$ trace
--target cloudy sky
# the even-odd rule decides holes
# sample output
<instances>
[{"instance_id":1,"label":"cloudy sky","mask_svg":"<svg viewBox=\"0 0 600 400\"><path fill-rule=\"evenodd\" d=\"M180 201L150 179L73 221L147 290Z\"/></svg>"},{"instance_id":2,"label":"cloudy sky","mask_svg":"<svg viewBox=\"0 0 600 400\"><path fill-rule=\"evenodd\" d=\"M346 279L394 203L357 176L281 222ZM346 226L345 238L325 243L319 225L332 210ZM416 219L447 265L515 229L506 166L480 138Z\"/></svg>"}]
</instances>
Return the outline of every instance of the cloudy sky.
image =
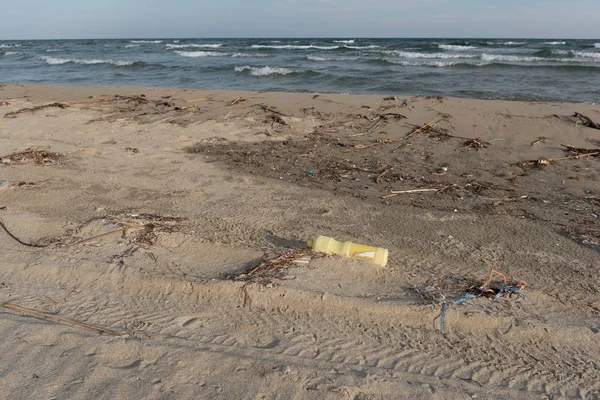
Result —
<instances>
[{"instance_id":1,"label":"cloudy sky","mask_svg":"<svg viewBox=\"0 0 600 400\"><path fill-rule=\"evenodd\" d=\"M600 0L275 0L27 0L3 0L0 9L0 39L97 38L228 37L431 37L570 38L600 38Z\"/></svg>"}]
</instances>

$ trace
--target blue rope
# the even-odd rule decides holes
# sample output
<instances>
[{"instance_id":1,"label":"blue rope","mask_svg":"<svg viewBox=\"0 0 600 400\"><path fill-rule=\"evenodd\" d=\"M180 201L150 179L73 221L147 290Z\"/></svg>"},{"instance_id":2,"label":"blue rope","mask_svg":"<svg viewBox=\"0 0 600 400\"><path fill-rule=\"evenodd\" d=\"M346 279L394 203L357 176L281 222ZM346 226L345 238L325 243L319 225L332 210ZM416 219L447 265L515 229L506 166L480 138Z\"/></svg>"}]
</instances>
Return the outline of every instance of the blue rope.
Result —
<instances>
[{"instance_id":1,"label":"blue rope","mask_svg":"<svg viewBox=\"0 0 600 400\"><path fill-rule=\"evenodd\" d=\"M444 324L447 308L447 303L445 302L443 303L442 304L442 308L440 320L440 332L443 333L444 333Z\"/></svg>"},{"instance_id":2,"label":"blue rope","mask_svg":"<svg viewBox=\"0 0 600 400\"><path fill-rule=\"evenodd\" d=\"M507 293L515 293L524 299L526 299L526 295L521 292L520 288L512 286L503 285L495 296L493 300L495 301L503 295ZM440 332L444 334L445 328L445 319L447 311L448 305L446 302L442 302L442 308L440 318ZM455 305L460 305L475 298L480 297L474 294L469 293L461 298L451 303Z\"/></svg>"}]
</instances>

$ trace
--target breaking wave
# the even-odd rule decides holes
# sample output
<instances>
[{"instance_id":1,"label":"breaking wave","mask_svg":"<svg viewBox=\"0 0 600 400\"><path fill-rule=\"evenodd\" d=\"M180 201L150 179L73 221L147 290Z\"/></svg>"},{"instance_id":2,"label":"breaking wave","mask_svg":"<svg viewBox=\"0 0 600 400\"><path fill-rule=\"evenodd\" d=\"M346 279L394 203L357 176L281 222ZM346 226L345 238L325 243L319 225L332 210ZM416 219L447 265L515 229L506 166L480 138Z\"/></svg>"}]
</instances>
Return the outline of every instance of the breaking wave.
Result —
<instances>
[{"instance_id":1,"label":"breaking wave","mask_svg":"<svg viewBox=\"0 0 600 400\"><path fill-rule=\"evenodd\" d=\"M175 53L183 57L197 58L200 57L226 57L231 55L227 53L218 52L202 51L201 51L175 51Z\"/></svg>"},{"instance_id":2,"label":"breaking wave","mask_svg":"<svg viewBox=\"0 0 600 400\"><path fill-rule=\"evenodd\" d=\"M403 51L388 51L387 54L391 55L395 55L401 58L417 59L465 59L476 58L479 57L475 55L461 54L432 53L405 52Z\"/></svg>"},{"instance_id":3,"label":"breaking wave","mask_svg":"<svg viewBox=\"0 0 600 400\"><path fill-rule=\"evenodd\" d=\"M355 42L355 40L353 39L351 40L335 40L332 42L337 43L350 44L354 44Z\"/></svg>"},{"instance_id":4,"label":"breaking wave","mask_svg":"<svg viewBox=\"0 0 600 400\"><path fill-rule=\"evenodd\" d=\"M341 46L326 46L306 45L252 45L251 48L274 49L313 49L328 50L339 49Z\"/></svg>"},{"instance_id":5,"label":"breaking wave","mask_svg":"<svg viewBox=\"0 0 600 400\"><path fill-rule=\"evenodd\" d=\"M462 51L472 50L478 48L474 46L458 45L449 45L441 44L437 46L441 49L447 50Z\"/></svg>"},{"instance_id":6,"label":"breaking wave","mask_svg":"<svg viewBox=\"0 0 600 400\"><path fill-rule=\"evenodd\" d=\"M77 64L90 65L105 64L109 64L117 66L130 66L135 64L137 62L133 61L116 60L108 59L82 59L60 58L51 57L45 56L40 57L49 65L59 65L71 63Z\"/></svg>"},{"instance_id":7,"label":"breaking wave","mask_svg":"<svg viewBox=\"0 0 600 400\"><path fill-rule=\"evenodd\" d=\"M5 53L4 51L4 56L9 56L21 54L19 52L13 51L6 51Z\"/></svg>"},{"instance_id":8,"label":"breaking wave","mask_svg":"<svg viewBox=\"0 0 600 400\"><path fill-rule=\"evenodd\" d=\"M318 56L308 55L307 58L308 60L315 61L351 61L356 60L360 57L328 57Z\"/></svg>"},{"instance_id":9,"label":"breaking wave","mask_svg":"<svg viewBox=\"0 0 600 400\"><path fill-rule=\"evenodd\" d=\"M594 52L583 52L578 51L574 52L574 54L579 57L589 58L598 59L600 62L600 53Z\"/></svg>"},{"instance_id":10,"label":"breaking wave","mask_svg":"<svg viewBox=\"0 0 600 400\"><path fill-rule=\"evenodd\" d=\"M180 44L182 45L174 44L166 44L166 48L171 49L195 48L219 48L223 46L222 44Z\"/></svg>"},{"instance_id":11,"label":"breaking wave","mask_svg":"<svg viewBox=\"0 0 600 400\"><path fill-rule=\"evenodd\" d=\"M345 45L344 48L353 49L372 49L379 48L382 47L377 45L359 46L351 46Z\"/></svg>"},{"instance_id":12,"label":"breaking wave","mask_svg":"<svg viewBox=\"0 0 600 400\"><path fill-rule=\"evenodd\" d=\"M595 43L594 46L596 48L600 48L600 43Z\"/></svg>"},{"instance_id":13,"label":"breaking wave","mask_svg":"<svg viewBox=\"0 0 600 400\"><path fill-rule=\"evenodd\" d=\"M164 42L161 40L132 40L129 42L133 43L137 43L152 44L158 44Z\"/></svg>"},{"instance_id":14,"label":"breaking wave","mask_svg":"<svg viewBox=\"0 0 600 400\"><path fill-rule=\"evenodd\" d=\"M21 47L21 44L0 44L0 48L6 48Z\"/></svg>"},{"instance_id":15,"label":"breaking wave","mask_svg":"<svg viewBox=\"0 0 600 400\"><path fill-rule=\"evenodd\" d=\"M280 75L287 75L292 74L298 72L287 68L275 68L267 66L263 67L238 66L233 69L237 72L244 72L248 71L251 75L256 76L262 76L275 75L273 74Z\"/></svg>"},{"instance_id":16,"label":"breaking wave","mask_svg":"<svg viewBox=\"0 0 600 400\"><path fill-rule=\"evenodd\" d=\"M565 45L566 43L566 41L553 41L551 42L545 42L545 44L550 45Z\"/></svg>"}]
</instances>

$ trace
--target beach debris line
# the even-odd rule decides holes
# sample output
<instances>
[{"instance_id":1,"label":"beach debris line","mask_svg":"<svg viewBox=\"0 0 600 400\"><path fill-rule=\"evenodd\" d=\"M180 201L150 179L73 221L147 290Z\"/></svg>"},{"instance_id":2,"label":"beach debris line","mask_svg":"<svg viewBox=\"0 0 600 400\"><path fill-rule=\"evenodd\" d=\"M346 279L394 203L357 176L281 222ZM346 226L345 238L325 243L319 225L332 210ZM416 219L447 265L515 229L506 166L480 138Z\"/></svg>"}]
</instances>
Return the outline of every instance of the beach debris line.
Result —
<instances>
[{"instance_id":1,"label":"beach debris line","mask_svg":"<svg viewBox=\"0 0 600 400\"><path fill-rule=\"evenodd\" d=\"M578 123L584 126L589 127L595 129L599 129L600 131L600 125L591 120L590 118L577 112L573 113L573 117L575 117L579 120Z\"/></svg>"},{"instance_id":2,"label":"beach debris line","mask_svg":"<svg viewBox=\"0 0 600 400\"><path fill-rule=\"evenodd\" d=\"M269 105L259 104L255 104L250 107L257 107L261 109L266 113L270 112L281 116L288 116L276 110L276 107L274 107Z\"/></svg>"},{"instance_id":3,"label":"beach debris line","mask_svg":"<svg viewBox=\"0 0 600 400\"><path fill-rule=\"evenodd\" d=\"M1 302L0 305L2 307L25 315L31 317L61 324L65 324L80 328L86 329L101 334L108 334L114 336L123 336L123 333L110 329L90 324L77 320L71 318L63 317L53 314L28 308L12 303Z\"/></svg>"},{"instance_id":4,"label":"beach debris line","mask_svg":"<svg viewBox=\"0 0 600 400\"><path fill-rule=\"evenodd\" d=\"M67 103L55 102L53 103L36 106L29 108L24 108L16 111L10 112L4 115L4 118L16 118L20 114L28 112L32 113L41 110L49 108L56 108L65 109L71 106Z\"/></svg>"},{"instance_id":5,"label":"beach debris line","mask_svg":"<svg viewBox=\"0 0 600 400\"><path fill-rule=\"evenodd\" d=\"M458 277L449 277L440 279L430 280L423 285L416 286L413 288L416 293L420 294L423 299L433 304L441 307L441 312L434 320L440 319L439 329L441 333L445 333L445 318L450 305L461 305L477 298L487 298L495 301L501 298L510 298L514 297L526 299L524 291L527 284L525 281L515 280L509 281L504 274L495 270L491 270L489 277L484 282Z\"/></svg>"},{"instance_id":6,"label":"beach debris line","mask_svg":"<svg viewBox=\"0 0 600 400\"><path fill-rule=\"evenodd\" d=\"M47 165L56 164L60 163L61 155L60 153L52 152L42 149L30 148L20 151L14 152L6 155L0 156L3 164L10 163L14 163L32 161L36 164L41 165Z\"/></svg>"},{"instance_id":7,"label":"beach debris line","mask_svg":"<svg viewBox=\"0 0 600 400\"><path fill-rule=\"evenodd\" d=\"M564 157L552 158L551 159L541 158L537 160L533 160L522 162L518 164L521 168L526 168L534 166L542 167L547 166L554 162L566 160L579 159L585 157L600 157L600 148L594 148L590 149L584 148L578 148L569 145L561 144L570 155Z\"/></svg>"},{"instance_id":8,"label":"beach debris line","mask_svg":"<svg viewBox=\"0 0 600 400\"><path fill-rule=\"evenodd\" d=\"M479 138L474 138L476 139L470 139L464 142L462 147L465 148L472 148L476 150L477 151L482 148L486 148L491 145L490 143L483 140Z\"/></svg>"}]
</instances>

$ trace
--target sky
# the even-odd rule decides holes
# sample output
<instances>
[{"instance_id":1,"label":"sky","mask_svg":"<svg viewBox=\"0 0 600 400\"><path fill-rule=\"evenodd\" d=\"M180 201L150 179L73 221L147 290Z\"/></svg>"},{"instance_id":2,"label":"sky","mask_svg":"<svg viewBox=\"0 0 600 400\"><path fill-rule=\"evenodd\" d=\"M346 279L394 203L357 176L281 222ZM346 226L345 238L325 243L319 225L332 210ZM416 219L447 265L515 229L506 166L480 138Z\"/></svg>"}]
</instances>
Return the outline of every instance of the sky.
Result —
<instances>
[{"instance_id":1,"label":"sky","mask_svg":"<svg viewBox=\"0 0 600 400\"><path fill-rule=\"evenodd\" d=\"M31 39L130 38L304 37L355 37L496 38L600 38L600 0L304 0L44 0L0 0L0 40Z\"/></svg>"}]
</instances>

